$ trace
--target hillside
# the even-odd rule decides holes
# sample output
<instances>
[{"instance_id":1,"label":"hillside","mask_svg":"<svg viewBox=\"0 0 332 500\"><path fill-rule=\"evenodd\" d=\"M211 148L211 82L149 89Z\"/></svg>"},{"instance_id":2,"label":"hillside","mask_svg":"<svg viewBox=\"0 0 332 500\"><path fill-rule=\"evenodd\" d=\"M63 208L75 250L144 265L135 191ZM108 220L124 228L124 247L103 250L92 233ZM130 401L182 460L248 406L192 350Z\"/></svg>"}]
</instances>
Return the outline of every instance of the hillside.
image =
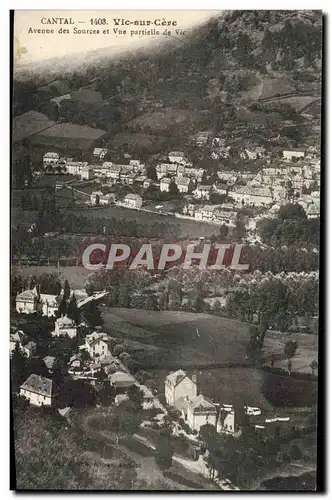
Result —
<instances>
[{"instance_id":1,"label":"hillside","mask_svg":"<svg viewBox=\"0 0 332 500\"><path fill-rule=\"evenodd\" d=\"M93 84L94 89L101 94L104 101L109 103L109 110L104 107L98 119L98 111L91 116L93 123L89 123L89 113L79 112L75 102L75 114L70 108L73 104L67 101L61 120L68 121L82 120L88 125L98 127L109 132L102 141L111 148L119 146L111 142L114 135L125 132L174 137L180 148L197 131L210 129L216 134L228 127L234 131L242 127L240 135L255 129L255 142L269 141L269 135L279 135L284 144L295 146L312 133L312 127L319 118L319 114L301 116L302 111L314 103L319 104L321 85L322 16L320 11L238 11L225 11L204 25L195 29L185 39L169 40L160 48L129 53L118 59L104 59L79 72L58 74L57 79L69 85L71 92ZM31 80L15 83L14 110L16 115L32 108L49 116L48 105L41 97L40 90L54 78L46 73ZM297 130L288 133L290 120ZM26 85L29 89L29 96L27 100Z\"/></svg>"}]
</instances>

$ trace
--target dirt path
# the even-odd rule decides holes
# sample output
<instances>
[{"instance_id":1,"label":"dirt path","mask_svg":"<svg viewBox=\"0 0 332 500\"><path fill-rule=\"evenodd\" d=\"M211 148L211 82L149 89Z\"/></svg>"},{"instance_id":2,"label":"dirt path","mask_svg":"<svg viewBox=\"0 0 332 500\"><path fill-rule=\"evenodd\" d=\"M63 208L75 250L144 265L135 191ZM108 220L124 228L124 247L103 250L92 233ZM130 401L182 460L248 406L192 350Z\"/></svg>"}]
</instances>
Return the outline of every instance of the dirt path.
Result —
<instances>
[{"instance_id":1,"label":"dirt path","mask_svg":"<svg viewBox=\"0 0 332 500\"><path fill-rule=\"evenodd\" d=\"M117 443L117 437L113 432L100 431L92 427L91 422L99 415L105 416L109 414L109 410L105 410L91 409L77 415L77 425L84 434L98 443L103 445L98 451L97 455L102 462L109 464L117 462L128 459L135 462L135 467L138 479L143 481L150 487L155 487L157 489L163 484L172 490L189 490L191 489L170 479L165 477L157 465L153 456L144 456L129 449L123 445ZM111 457L113 451L116 457Z\"/></svg>"}]
</instances>

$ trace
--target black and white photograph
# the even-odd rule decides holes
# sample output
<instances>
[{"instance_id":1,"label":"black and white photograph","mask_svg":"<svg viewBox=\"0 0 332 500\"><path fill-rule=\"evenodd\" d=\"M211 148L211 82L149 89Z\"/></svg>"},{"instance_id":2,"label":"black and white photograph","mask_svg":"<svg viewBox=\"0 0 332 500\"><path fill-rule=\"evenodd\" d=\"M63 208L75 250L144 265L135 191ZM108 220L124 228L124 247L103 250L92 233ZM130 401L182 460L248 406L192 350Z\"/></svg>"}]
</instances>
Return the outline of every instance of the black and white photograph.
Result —
<instances>
[{"instance_id":1,"label":"black and white photograph","mask_svg":"<svg viewBox=\"0 0 332 500\"><path fill-rule=\"evenodd\" d=\"M249 10L11 10L10 265L10 382L11 490L34 491L276 492L319 491L318 419L323 405L318 399L322 372L320 295L319 284L321 225L320 214L323 112L323 12L319 10Z\"/></svg>"}]
</instances>

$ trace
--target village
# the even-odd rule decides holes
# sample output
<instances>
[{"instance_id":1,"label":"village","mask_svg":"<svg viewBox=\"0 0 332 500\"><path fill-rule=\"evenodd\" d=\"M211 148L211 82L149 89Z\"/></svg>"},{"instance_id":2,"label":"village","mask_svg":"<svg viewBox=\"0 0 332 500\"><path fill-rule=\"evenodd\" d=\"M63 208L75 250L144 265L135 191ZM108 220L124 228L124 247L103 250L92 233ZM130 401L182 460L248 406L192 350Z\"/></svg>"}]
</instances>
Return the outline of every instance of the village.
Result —
<instances>
[{"instance_id":1,"label":"village","mask_svg":"<svg viewBox=\"0 0 332 500\"><path fill-rule=\"evenodd\" d=\"M223 11L190 30L173 17L174 36L157 46L134 47L135 30L107 29L108 35L134 43L125 52L109 56L108 48L89 51L66 56L30 63L31 51L22 46L21 35L14 37L20 57L14 69L12 132L10 335L11 398L17 489L27 490L282 491L315 489L317 480L317 420L318 382L321 371L318 353L321 330L319 293L321 166L322 15L317 11ZM38 30L32 22L29 38L59 36L88 43L87 31L97 35L108 19L96 17L85 21L93 29ZM72 24L77 17L43 17L40 24ZM107 18L116 25L130 23L120 12ZM162 22L155 13L150 21L131 21L135 24Z\"/></svg>"},{"instance_id":2,"label":"village","mask_svg":"<svg viewBox=\"0 0 332 500\"><path fill-rule=\"evenodd\" d=\"M264 167L247 170L218 170L212 173L207 169L195 167L183 152L172 151L163 156L165 162L147 166L139 160L130 158L128 154L124 156L124 165L103 160L111 155L107 149L93 148L91 163L78 161L68 158L60 158L58 153L52 152L45 153L41 170L47 173L65 172L90 185L100 185L100 190L83 191L73 180L67 181L63 180L55 185L58 191L67 188L86 197L86 206L108 206L113 204L131 209L140 210L230 227L235 227L239 210L246 208L253 208L254 214L246 220L247 229L254 234L258 221L265 218L273 218L281 206L290 202L295 202L303 207L308 218L318 218L320 213L320 166L319 151L316 146L300 149L281 150L276 156L261 147L245 148L237 152L239 158L254 166L258 163ZM195 137L195 146L207 148L212 159L223 158L230 158L230 147L222 146L221 139L202 132ZM153 206L143 193L158 189L164 199ZM176 196L182 200L180 213L166 199L172 200ZM116 191L120 186L129 193L124 195ZM218 203L210 203L217 197L224 201Z\"/></svg>"},{"instance_id":3,"label":"village","mask_svg":"<svg viewBox=\"0 0 332 500\"><path fill-rule=\"evenodd\" d=\"M263 409L256 406L231 404L228 400L213 400L201 392L196 370L187 371L180 368L167 374L163 382L164 390L160 392L149 374L135 367L135 354L129 355L120 340L104 331L102 326L92 326L83 312L85 308L104 301L108 292L98 292L88 296L85 290L70 290L67 282L59 294L43 294L36 288L21 292L16 298L17 319L13 318L13 325L19 320L20 328L12 326L10 336L10 351L13 363L27 363L27 371L38 365L37 373L33 372L17 387L17 395L32 406L54 408L66 422L74 421L78 403L67 403L76 400L74 394L86 391L89 385L97 395L95 417L101 414L112 415L115 411L128 412L127 405L138 399L142 415L139 426L133 431L132 439L156 454L156 436L167 428L175 442L184 440L195 450L192 458L179 451L173 455L173 462L181 465L191 473L211 479L219 490L237 490L239 488L228 479L213 473L208 461L209 451L200 452L205 435L210 433L240 439L242 434L246 435L250 430L262 436L273 436L291 432L299 418L291 412ZM24 322L28 323L31 317L36 324L44 319L53 325L48 334L34 340L24 330ZM65 388L69 379L85 385L71 386L72 395ZM52 355L55 348L58 355Z\"/></svg>"}]
</instances>

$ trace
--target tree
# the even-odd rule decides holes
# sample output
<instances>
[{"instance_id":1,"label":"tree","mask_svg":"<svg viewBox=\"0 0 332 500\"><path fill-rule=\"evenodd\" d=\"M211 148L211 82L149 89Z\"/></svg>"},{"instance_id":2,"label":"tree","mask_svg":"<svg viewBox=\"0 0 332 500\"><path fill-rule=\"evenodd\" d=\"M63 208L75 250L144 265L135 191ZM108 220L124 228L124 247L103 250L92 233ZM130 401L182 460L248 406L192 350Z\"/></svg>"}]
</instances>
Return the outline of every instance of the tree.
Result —
<instances>
[{"instance_id":1,"label":"tree","mask_svg":"<svg viewBox=\"0 0 332 500\"><path fill-rule=\"evenodd\" d=\"M172 196L177 196L179 193L178 187L177 186L173 179L169 185L169 194Z\"/></svg>"},{"instance_id":2,"label":"tree","mask_svg":"<svg viewBox=\"0 0 332 500\"><path fill-rule=\"evenodd\" d=\"M228 233L228 227L224 224L223 223L220 227L220 232L219 230L221 238L223 238L227 237Z\"/></svg>"},{"instance_id":3,"label":"tree","mask_svg":"<svg viewBox=\"0 0 332 500\"><path fill-rule=\"evenodd\" d=\"M284 353L287 360L289 360L295 356L296 351L298 347L298 343L295 341L289 340L291 341L287 341L284 347Z\"/></svg>"},{"instance_id":4,"label":"tree","mask_svg":"<svg viewBox=\"0 0 332 500\"><path fill-rule=\"evenodd\" d=\"M238 240L242 240L246 235L246 229L244 224L241 220L237 220L235 228L233 230L233 234L234 238Z\"/></svg>"},{"instance_id":5,"label":"tree","mask_svg":"<svg viewBox=\"0 0 332 500\"><path fill-rule=\"evenodd\" d=\"M18 341L15 345L15 348L12 354L10 365L11 367L11 373L12 391L17 392L21 384L25 381L28 376L27 363L27 358L21 350Z\"/></svg>"},{"instance_id":6,"label":"tree","mask_svg":"<svg viewBox=\"0 0 332 500\"><path fill-rule=\"evenodd\" d=\"M87 322L94 328L103 324L103 322L100 309L94 300L89 301L84 307L84 316Z\"/></svg>"},{"instance_id":7,"label":"tree","mask_svg":"<svg viewBox=\"0 0 332 500\"><path fill-rule=\"evenodd\" d=\"M133 409L135 412L139 412L142 410L143 406L143 402L144 394L142 390L136 385L132 385L134 386L129 387L127 391L127 395L129 399L129 401L132 405Z\"/></svg>"},{"instance_id":8,"label":"tree","mask_svg":"<svg viewBox=\"0 0 332 500\"><path fill-rule=\"evenodd\" d=\"M156 443L156 452L155 459L157 464L161 470L165 470L169 469L172 465L172 459L174 452L174 446L173 446L170 434L165 431L160 433L158 439Z\"/></svg>"},{"instance_id":9,"label":"tree","mask_svg":"<svg viewBox=\"0 0 332 500\"><path fill-rule=\"evenodd\" d=\"M310 367L312 371L312 375L315 375L317 371L318 367L318 362L316 360L312 360L311 364L310 362Z\"/></svg>"},{"instance_id":10,"label":"tree","mask_svg":"<svg viewBox=\"0 0 332 500\"><path fill-rule=\"evenodd\" d=\"M70 289L69 284L67 278L64 283L63 295L63 299L66 301L68 301L70 297Z\"/></svg>"},{"instance_id":11,"label":"tree","mask_svg":"<svg viewBox=\"0 0 332 500\"><path fill-rule=\"evenodd\" d=\"M126 401L121 404L115 408L114 413L111 424L111 428L118 434L117 439L125 438L133 435L137 431L142 420L139 413L134 413L133 410L132 404L130 401Z\"/></svg>"},{"instance_id":12,"label":"tree","mask_svg":"<svg viewBox=\"0 0 332 500\"><path fill-rule=\"evenodd\" d=\"M208 449L209 448L210 448L213 442L216 440L217 434L216 427L211 424L205 424L200 428L199 435L199 439L203 441Z\"/></svg>"},{"instance_id":13,"label":"tree","mask_svg":"<svg viewBox=\"0 0 332 500\"><path fill-rule=\"evenodd\" d=\"M114 356L118 357L120 354L124 352L124 346L121 344L116 344L114 347L113 352Z\"/></svg>"},{"instance_id":14,"label":"tree","mask_svg":"<svg viewBox=\"0 0 332 500\"><path fill-rule=\"evenodd\" d=\"M156 171L156 167L153 165L149 165L146 171L147 177L155 182L158 180Z\"/></svg>"},{"instance_id":15,"label":"tree","mask_svg":"<svg viewBox=\"0 0 332 500\"><path fill-rule=\"evenodd\" d=\"M62 297L58 308L58 315L61 316L65 315L67 311L67 302L64 297Z\"/></svg>"},{"instance_id":16,"label":"tree","mask_svg":"<svg viewBox=\"0 0 332 500\"><path fill-rule=\"evenodd\" d=\"M289 203L290 204L283 205L280 207L279 212L279 216L282 220L295 219L307 219L307 217L306 213L304 209L301 205L297 204Z\"/></svg>"},{"instance_id":17,"label":"tree","mask_svg":"<svg viewBox=\"0 0 332 500\"><path fill-rule=\"evenodd\" d=\"M78 324L80 323L80 311L78 307L77 306L77 302L75 294L72 294L72 296L68 304L67 309L67 316Z\"/></svg>"}]
</instances>

